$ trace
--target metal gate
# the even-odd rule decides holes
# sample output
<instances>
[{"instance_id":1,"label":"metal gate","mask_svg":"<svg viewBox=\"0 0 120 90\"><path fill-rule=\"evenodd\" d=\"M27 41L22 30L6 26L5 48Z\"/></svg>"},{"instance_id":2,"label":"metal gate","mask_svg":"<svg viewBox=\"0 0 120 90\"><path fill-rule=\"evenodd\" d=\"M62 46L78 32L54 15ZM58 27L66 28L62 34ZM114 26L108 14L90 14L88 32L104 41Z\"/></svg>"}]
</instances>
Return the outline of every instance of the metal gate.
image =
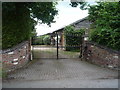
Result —
<instances>
[{"instance_id":1,"label":"metal gate","mask_svg":"<svg viewBox=\"0 0 120 90\"><path fill-rule=\"evenodd\" d=\"M62 33L56 33L48 35L50 36L50 44L48 45L33 45L33 58L46 59L68 59L75 58L73 59L77 58L76 59L81 57L82 47L82 38L81 34L77 34L69 33L66 34Z\"/></svg>"}]
</instances>

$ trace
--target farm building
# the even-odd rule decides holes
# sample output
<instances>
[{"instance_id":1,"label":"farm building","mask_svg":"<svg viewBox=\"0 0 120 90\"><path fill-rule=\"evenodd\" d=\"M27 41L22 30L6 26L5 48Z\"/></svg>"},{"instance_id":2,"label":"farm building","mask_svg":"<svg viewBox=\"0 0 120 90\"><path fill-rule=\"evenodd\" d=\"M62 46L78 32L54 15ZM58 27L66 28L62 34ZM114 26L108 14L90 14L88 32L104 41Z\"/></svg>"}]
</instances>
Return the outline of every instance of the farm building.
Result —
<instances>
[{"instance_id":1,"label":"farm building","mask_svg":"<svg viewBox=\"0 0 120 90\"><path fill-rule=\"evenodd\" d=\"M63 27L51 33L51 43L52 45L56 45L56 40L57 42L56 38L57 40L57 33L58 35L58 43L60 47L65 46L66 42L66 39L64 37L64 30L66 26L64 27ZM91 22L88 20L88 17L85 17L85 18L78 20L77 21L72 23L69 25L67 26L71 26L75 27L75 30L80 29L85 29L85 33L89 33L89 30Z\"/></svg>"}]
</instances>

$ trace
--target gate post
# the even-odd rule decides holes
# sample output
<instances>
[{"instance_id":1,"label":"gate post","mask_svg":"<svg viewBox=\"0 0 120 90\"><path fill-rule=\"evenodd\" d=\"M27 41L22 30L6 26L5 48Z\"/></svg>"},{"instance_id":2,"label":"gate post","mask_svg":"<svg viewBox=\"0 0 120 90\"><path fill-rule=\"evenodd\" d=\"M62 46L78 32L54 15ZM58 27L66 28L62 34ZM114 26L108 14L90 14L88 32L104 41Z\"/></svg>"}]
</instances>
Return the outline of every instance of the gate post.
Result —
<instances>
[{"instance_id":1,"label":"gate post","mask_svg":"<svg viewBox=\"0 0 120 90\"><path fill-rule=\"evenodd\" d=\"M59 58L58 53L58 47L59 49L58 44L58 32L57 34L57 60Z\"/></svg>"},{"instance_id":2,"label":"gate post","mask_svg":"<svg viewBox=\"0 0 120 90\"><path fill-rule=\"evenodd\" d=\"M83 55L83 48L84 44L83 46L84 42L84 35L82 35L80 39L81 39L80 51L80 55L79 58L81 58L82 61Z\"/></svg>"}]
</instances>

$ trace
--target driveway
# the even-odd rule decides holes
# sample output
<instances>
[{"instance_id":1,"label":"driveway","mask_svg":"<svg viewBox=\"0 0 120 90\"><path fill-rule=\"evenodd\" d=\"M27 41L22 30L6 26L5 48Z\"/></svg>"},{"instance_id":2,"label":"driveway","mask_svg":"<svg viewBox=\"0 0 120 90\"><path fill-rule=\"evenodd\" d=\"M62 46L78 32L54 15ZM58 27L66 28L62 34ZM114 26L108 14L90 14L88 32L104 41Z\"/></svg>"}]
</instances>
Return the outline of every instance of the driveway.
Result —
<instances>
[{"instance_id":1,"label":"driveway","mask_svg":"<svg viewBox=\"0 0 120 90\"><path fill-rule=\"evenodd\" d=\"M79 59L58 59L58 60L54 58L55 59L44 59L36 58L38 59L33 59L29 64L22 68L8 75L8 79L4 80L3 81L3 88L118 88L118 78L117 80L118 73L117 71L108 69L107 68L103 68L96 65L94 65L84 61L82 61ZM45 55L45 52L40 55ZM39 55L39 51L37 54Z\"/></svg>"}]
</instances>

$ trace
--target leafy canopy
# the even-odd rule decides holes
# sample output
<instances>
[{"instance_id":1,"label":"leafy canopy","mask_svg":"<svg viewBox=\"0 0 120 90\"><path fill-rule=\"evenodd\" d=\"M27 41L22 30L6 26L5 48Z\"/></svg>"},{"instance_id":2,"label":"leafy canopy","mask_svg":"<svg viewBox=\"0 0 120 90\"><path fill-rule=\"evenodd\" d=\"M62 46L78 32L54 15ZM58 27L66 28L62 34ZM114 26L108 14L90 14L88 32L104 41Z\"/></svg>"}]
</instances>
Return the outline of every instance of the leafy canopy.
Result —
<instances>
[{"instance_id":1,"label":"leafy canopy","mask_svg":"<svg viewBox=\"0 0 120 90\"><path fill-rule=\"evenodd\" d=\"M99 44L104 45L108 47L116 50L120 50L120 39L119 41L120 35L120 6L119 8L120 4L119 2L101 2L99 3L98 4L98 5L91 6L89 10L89 18L93 23L92 29L93 31L91 33L91 37L90 37L92 41L97 42Z\"/></svg>"},{"instance_id":2,"label":"leafy canopy","mask_svg":"<svg viewBox=\"0 0 120 90\"><path fill-rule=\"evenodd\" d=\"M4 49L12 47L17 44L25 40L28 40L31 35L33 35L32 32L36 33L35 32L35 28L34 28L37 23L38 22L34 20L37 19L42 21L39 23L45 23L49 25L50 25L50 23L54 22L53 19L54 21L54 16L57 15L57 11L55 7L56 3L52 2L3 2L2 5L2 27L3 27L2 29L3 33L2 31L3 36L2 37L2 42L3 46L2 48Z\"/></svg>"},{"instance_id":3,"label":"leafy canopy","mask_svg":"<svg viewBox=\"0 0 120 90\"><path fill-rule=\"evenodd\" d=\"M116 50L120 50L120 39L119 41L120 35L120 2L97 2L97 4L95 5L91 5L86 2L71 2L71 6L76 7L79 5L82 10L88 9L89 11L89 19L93 24L91 26L92 30L91 28L91 34L90 38L92 42L93 41L97 43L108 47Z\"/></svg>"}]
</instances>

